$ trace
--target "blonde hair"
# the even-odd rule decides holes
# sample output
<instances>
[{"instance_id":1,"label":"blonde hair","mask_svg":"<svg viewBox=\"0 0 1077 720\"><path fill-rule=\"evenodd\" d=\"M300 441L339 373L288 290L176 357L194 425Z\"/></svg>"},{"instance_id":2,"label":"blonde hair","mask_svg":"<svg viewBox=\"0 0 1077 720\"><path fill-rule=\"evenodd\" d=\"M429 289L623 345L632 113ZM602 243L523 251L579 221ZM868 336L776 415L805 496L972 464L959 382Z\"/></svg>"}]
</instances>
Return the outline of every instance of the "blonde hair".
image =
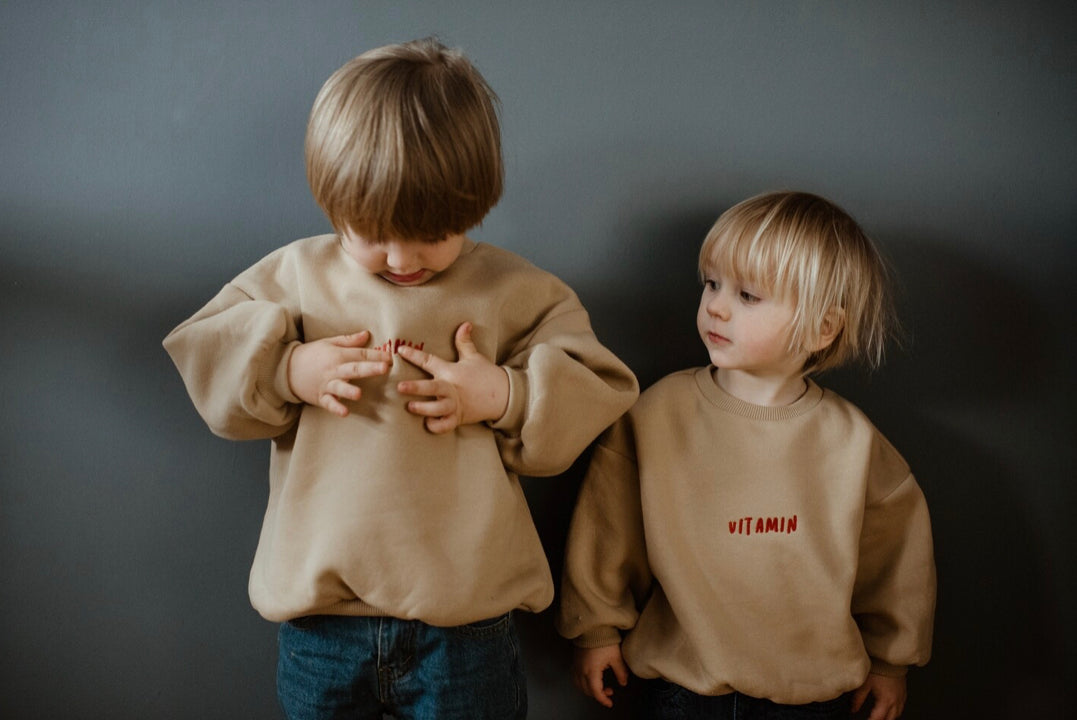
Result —
<instances>
[{"instance_id":1,"label":"blonde hair","mask_svg":"<svg viewBox=\"0 0 1077 720\"><path fill-rule=\"evenodd\" d=\"M739 281L794 302L795 310L791 331L790 351L813 347L824 335L827 322L841 322L837 337L826 347L809 355L803 371L805 375L838 367L850 361L860 360L873 369L882 364L886 342L897 333L897 323L891 299L889 270L878 250L856 222L840 208L822 197L802 192L776 192L757 196L739 203L721 215L704 240L699 257L699 271L718 270Z\"/></svg>"},{"instance_id":2,"label":"blonde hair","mask_svg":"<svg viewBox=\"0 0 1077 720\"><path fill-rule=\"evenodd\" d=\"M348 229L374 240L389 238L436 241L476 226L501 197L503 176L497 96L461 51L447 48L432 38L373 49L346 63L325 82L314 103L307 128L306 149L307 175L314 197L339 233Z\"/></svg>"}]
</instances>

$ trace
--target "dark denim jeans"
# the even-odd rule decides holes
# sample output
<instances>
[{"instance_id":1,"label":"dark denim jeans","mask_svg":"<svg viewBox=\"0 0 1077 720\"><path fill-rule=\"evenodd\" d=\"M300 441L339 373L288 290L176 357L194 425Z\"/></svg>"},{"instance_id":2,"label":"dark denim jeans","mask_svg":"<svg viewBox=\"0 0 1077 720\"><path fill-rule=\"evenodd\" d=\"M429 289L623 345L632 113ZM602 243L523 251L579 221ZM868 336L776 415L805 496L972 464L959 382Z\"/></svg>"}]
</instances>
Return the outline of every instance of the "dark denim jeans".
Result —
<instances>
[{"instance_id":1,"label":"dark denim jeans","mask_svg":"<svg viewBox=\"0 0 1077 720\"><path fill-rule=\"evenodd\" d=\"M511 614L459 627L441 628L414 621L383 618L324 616L302 618L282 624L279 632L278 697L289 720L326 720L331 719L382 720L383 712L399 720L512 720L526 717L526 688L517 635Z\"/></svg>"},{"instance_id":2,"label":"dark denim jeans","mask_svg":"<svg viewBox=\"0 0 1077 720\"><path fill-rule=\"evenodd\" d=\"M797 705L781 705L768 700L755 698L736 693L717 696L702 696L664 680L646 680L639 716L639 720L851 720L851 696L846 694L829 701Z\"/></svg>"}]
</instances>

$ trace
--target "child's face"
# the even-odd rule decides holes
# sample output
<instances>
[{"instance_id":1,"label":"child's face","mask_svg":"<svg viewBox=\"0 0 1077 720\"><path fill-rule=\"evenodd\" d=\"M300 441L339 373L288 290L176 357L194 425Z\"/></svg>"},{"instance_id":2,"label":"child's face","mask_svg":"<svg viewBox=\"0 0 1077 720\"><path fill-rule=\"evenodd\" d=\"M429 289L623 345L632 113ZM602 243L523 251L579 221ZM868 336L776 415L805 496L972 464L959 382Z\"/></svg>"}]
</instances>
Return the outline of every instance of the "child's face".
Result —
<instances>
[{"instance_id":1,"label":"child's face","mask_svg":"<svg viewBox=\"0 0 1077 720\"><path fill-rule=\"evenodd\" d=\"M792 352L789 347L795 308L792 299L778 299L762 288L753 288L714 270L708 269L697 315L697 327L713 364L722 370L746 372L757 376L778 379L792 377L800 372L807 358L807 353Z\"/></svg>"},{"instance_id":2,"label":"child's face","mask_svg":"<svg viewBox=\"0 0 1077 720\"><path fill-rule=\"evenodd\" d=\"M391 239L375 242L349 230L342 234L342 243L345 251L366 270L398 286L417 286L425 283L452 265L461 253L465 238L462 234L449 235L437 242Z\"/></svg>"}]
</instances>

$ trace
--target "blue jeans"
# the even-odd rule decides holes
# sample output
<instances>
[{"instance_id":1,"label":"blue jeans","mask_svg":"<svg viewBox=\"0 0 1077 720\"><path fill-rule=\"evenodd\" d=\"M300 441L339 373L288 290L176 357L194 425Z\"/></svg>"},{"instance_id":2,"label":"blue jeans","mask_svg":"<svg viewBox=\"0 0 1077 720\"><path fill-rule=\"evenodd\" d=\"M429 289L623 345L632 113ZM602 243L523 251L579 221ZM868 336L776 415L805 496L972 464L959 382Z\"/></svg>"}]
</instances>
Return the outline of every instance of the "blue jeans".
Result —
<instances>
[{"instance_id":1,"label":"blue jeans","mask_svg":"<svg viewBox=\"0 0 1077 720\"><path fill-rule=\"evenodd\" d=\"M644 720L851 720L851 696L847 693L832 700L801 705L782 705L768 700L755 698L738 693L715 696L699 695L665 680L646 680L641 706L642 711L638 718Z\"/></svg>"},{"instance_id":2,"label":"blue jeans","mask_svg":"<svg viewBox=\"0 0 1077 720\"><path fill-rule=\"evenodd\" d=\"M278 698L289 720L325 720L332 719L381 720L384 713L400 720L519 720L526 716L526 687L518 639L511 613L492 619L458 627L441 628L395 618L323 616L301 618L282 624L279 631Z\"/></svg>"}]
</instances>

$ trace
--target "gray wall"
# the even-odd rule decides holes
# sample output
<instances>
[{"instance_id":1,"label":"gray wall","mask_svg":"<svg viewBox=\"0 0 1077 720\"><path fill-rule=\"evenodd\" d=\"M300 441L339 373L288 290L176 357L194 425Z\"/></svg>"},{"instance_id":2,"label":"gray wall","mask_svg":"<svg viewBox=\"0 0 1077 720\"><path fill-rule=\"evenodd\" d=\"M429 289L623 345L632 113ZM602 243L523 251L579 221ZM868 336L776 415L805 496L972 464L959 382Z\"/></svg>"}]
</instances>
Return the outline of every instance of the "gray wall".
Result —
<instances>
[{"instance_id":1,"label":"gray wall","mask_svg":"<svg viewBox=\"0 0 1077 720\"><path fill-rule=\"evenodd\" d=\"M826 381L861 405L912 462L933 509L941 590L934 661L911 676L908 718L1058 716L1077 700L1077 585L1072 312L1077 222L1077 17L1070 3L1002 2L809 3L505 2L8 2L0 5L0 293L5 329L0 351L0 716L11 718L275 718L275 628L249 609L245 581L266 499L267 445L217 440L201 424L159 343L168 330L200 306L228 279L279 245L328 228L305 186L301 149L306 113L322 80L345 60L370 47L434 33L467 51L503 98L507 193L475 237L516 251L571 282L590 308L597 333L649 383L671 370L707 362L694 330L696 247L713 219L733 202L766 189L795 186L828 195L848 208L886 248L902 280L901 308L911 339L875 377L841 372ZM522 618L534 718L615 717L577 696L567 677L568 647L552 637L551 615ZM561 478L528 483L529 497L555 567L579 476L579 465Z\"/></svg>"}]
</instances>

